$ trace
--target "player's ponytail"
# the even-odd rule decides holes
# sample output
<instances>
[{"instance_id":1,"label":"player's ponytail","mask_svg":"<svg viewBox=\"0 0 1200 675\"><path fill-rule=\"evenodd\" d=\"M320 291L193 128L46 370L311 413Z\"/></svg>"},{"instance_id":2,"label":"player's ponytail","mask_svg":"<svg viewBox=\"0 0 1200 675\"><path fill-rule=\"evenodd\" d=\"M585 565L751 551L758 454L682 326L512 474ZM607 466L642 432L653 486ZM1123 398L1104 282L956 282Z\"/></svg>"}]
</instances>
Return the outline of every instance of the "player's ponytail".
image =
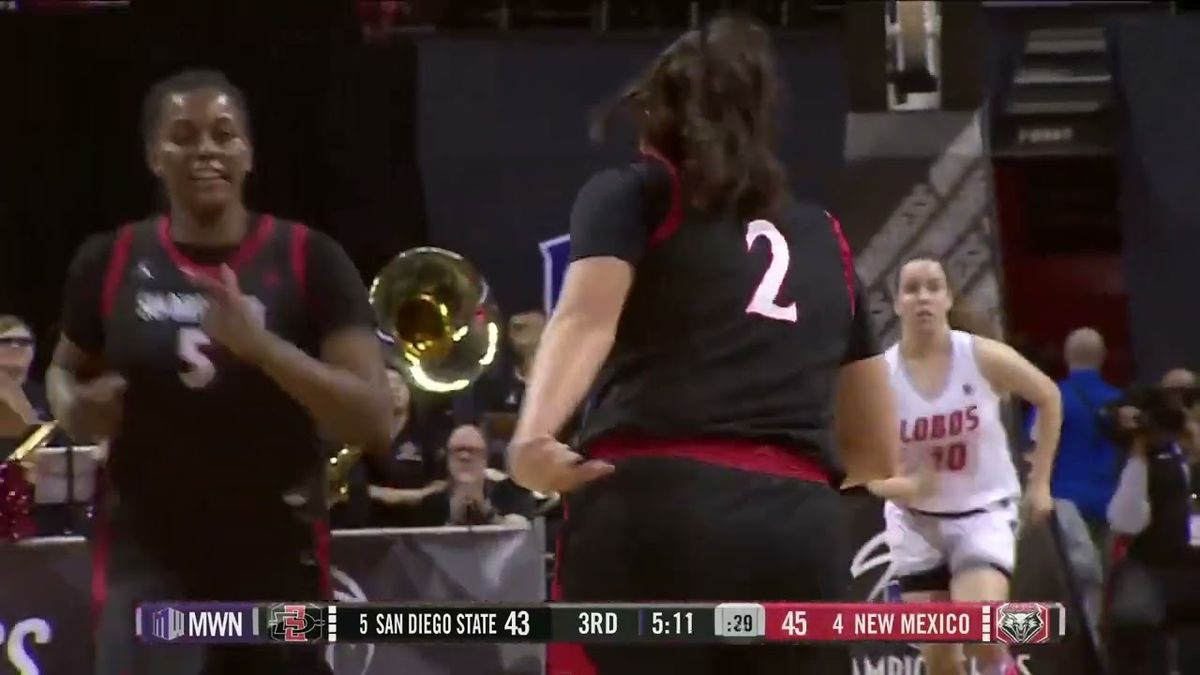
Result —
<instances>
[{"instance_id":1,"label":"player's ponytail","mask_svg":"<svg viewBox=\"0 0 1200 675\"><path fill-rule=\"evenodd\" d=\"M662 53L618 99L601 110L592 131L600 137L615 112L630 112L642 141L674 163L678 169L685 198L691 208L708 213L732 212L742 220L770 216L786 196L786 174L774 151L774 106L778 87L774 60L766 28L747 18L722 17L711 22L704 30L688 32Z\"/></svg>"}]
</instances>

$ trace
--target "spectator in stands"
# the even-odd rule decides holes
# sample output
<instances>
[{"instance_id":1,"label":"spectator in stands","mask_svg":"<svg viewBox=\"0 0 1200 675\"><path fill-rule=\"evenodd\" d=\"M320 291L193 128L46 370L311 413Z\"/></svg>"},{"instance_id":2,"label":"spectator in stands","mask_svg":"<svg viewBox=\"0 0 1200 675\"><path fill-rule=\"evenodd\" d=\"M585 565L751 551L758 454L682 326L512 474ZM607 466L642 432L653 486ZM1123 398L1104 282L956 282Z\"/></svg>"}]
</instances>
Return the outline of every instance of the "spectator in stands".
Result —
<instances>
[{"instance_id":1,"label":"spectator in stands","mask_svg":"<svg viewBox=\"0 0 1200 675\"><path fill-rule=\"evenodd\" d=\"M1052 493L1055 498L1072 502L1086 523L1096 546L1102 550L1107 549L1107 522L1106 511L1117 483L1118 461L1117 451L1104 432L1101 411L1105 406L1120 397L1121 392L1104 380L1100 372L1106 353L1104 339L1095 329L1079 328L1069 334L1064 343L1063 353L1069 372L1059 383L1063 404L1063 422L1059 449L1052 478Z\"/></svg>"},{"instance_id":2,"label":"spectator in stands","mask_svg":"<svg viewBox=\"0 0 1200 675\"><path fill-rule=\"evenodd\" d=\"M35 352L35 338L28 324L16 315L0 315L0 401L9 413L18 417L26 424L48 419L48 406L42 386L30 379L29 375Z\"/></svg>"},{"instance_id":3,"label":"spectator in stands","mask_svg":"<svg viewBox=\"0 0 1200 675\"><path fill-rule=\"evenodd\" d=\"M455 417L460 424L478 424L490 440L489 465L498 468L505 468L504 451L514 429L517 414L524 396L526 378L532 366L546 321L544 313L537 310L516 313L508 320L506 357L491 371L482 376L467 393L456 401Z\"/></svg>"},{"instance_id":4,"label":"spectator in stands","mask_svg":"<svg viewBox=\"0 0 1200 675\"><path fill-rule=\"evenodd\" d=\"M445 489L425 500L421 505L426 523L433 525L474 525L504 523L526 523L534 508L534 500L529 492L518 486L505 475L487 467L488 443L482 431L477 426L463 425L453 430L446 443L446 456L449 481Z\"/></svg>"},{"instance_id":5,"label":"spectator in stands","mask_svg":"<svg viewBox=\"0 0 1200 675\"><path fill-rule=\"evenodd\" d=\"M1185 410L1186 428L1176 433L1139 424L1139 411L1126 407L1118 411L1118 423L1132 434L1127 463L1121 472L1117 488L1107 511L1111 530L1127 539L1126 552L1114 563L1109 614L1110 637L1108 643L1113 672L1124 674L1171 672L1166 643L1174 628L1182 624L1200 624L1200 521L1195 496L1200 490L1200 422L1195 407ZM1174 371L1163 378L1162 384L1173 387L1195 381L1190 373ZM1174 664L1175 672L1200 673L1200 662Z\"/></svg>"},{"instance_id":6,"label":"spectator in stands","mask_svg":"<svg viewBox=\"0 0 1200 675\"><path fill-rule=\"evenodd\" d=\"M1195 387L1197 383L1196 374L1188 369L1180 368L1175 368L1165 373L1161 379L1160 383L1162 387L1172 389L1185 389Z\"/></svg>"},{"instance_id":7,"label":"spectator in stands","mask_svg":"<svg viewBox=\"0 0 1200 675\"><path fill-rule=\"evenodd\" d=\"M389 452L377 454L366 462L365 479L369 484L367 489L372 503L371 521L375 526L401 527L418 525L420 520L417 508L424 500L445 490L445 481L435 481L432 465L435 460L427 450L430 444L415 431L413 424L411 393L403 374L390 366L387 373L393 402L393 420L391 448Z\"/></svg>"}]
</instances>

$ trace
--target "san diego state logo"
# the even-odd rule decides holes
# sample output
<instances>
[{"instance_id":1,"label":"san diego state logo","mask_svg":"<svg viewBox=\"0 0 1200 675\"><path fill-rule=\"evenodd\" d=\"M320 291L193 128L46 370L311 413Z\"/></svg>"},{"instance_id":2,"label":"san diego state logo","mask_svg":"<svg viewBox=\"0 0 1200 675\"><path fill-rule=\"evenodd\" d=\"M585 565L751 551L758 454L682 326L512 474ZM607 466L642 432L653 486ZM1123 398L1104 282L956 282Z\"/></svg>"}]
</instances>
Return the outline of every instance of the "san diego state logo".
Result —
<instances>
[{"instance_id":1,"label":"san diego state logo","mask_svg":"<svg viewBox=\"0 0 1200 675\"><path fill-rule=\"evenodd\" d=\"M543 266L543 308L547 317L551 314L560 294L569 260L570 246L570 234L559 236L539 243Z\"/></svg>"},{"instance_id":2,"label":"san diego state logo","mask_svg":"<svg viewBox=\"0 0 1200 675\"><path fill-rule=\"evenodd\" d=\"M267 622L268 635L272 640L282 642L313 642L319 640L324 634L324 620L325 610L323 606L312 603L279 603L269 607Z\"/></svg>"}]
</instances>

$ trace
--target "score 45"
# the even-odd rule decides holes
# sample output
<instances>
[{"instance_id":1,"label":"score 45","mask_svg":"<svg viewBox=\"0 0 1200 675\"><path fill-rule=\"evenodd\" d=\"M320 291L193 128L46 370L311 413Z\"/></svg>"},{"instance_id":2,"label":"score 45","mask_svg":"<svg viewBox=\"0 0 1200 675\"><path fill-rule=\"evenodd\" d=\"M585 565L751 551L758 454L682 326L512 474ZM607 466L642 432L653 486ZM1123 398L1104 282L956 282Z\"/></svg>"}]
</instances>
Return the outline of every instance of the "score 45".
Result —
<instances>
[{"instance_id":1,"label":"score 45","mask_svg":"<svg viewBox=\"0 0 1200 675\"><path fill-rule=\"evenodd\" d=\"M807 610L788 610L783 618L782 627L785 634L794 637L806 637L808 634Z\"/></svg>"}]
</instances>

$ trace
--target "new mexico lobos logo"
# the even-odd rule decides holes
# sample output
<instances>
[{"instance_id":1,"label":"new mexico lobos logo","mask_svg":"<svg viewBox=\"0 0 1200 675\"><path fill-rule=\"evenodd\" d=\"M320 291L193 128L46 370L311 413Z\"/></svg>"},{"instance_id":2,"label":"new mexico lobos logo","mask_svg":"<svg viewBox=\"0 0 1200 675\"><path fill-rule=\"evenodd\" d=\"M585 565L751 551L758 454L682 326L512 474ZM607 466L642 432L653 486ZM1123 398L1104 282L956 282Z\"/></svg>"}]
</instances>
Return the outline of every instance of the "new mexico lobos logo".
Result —
<instances>
[{"instance_id":1,"label":"new mexico lobos logo","mask_svg":"<svg viewBox=\"0 0 1200 675\"><path fill-rule=\"evenodd\" d=\"M1044 605L1029 603L1007 603L996 609L996 637L998 641L1010 644L1041 643L1049 640L1049 609Z\"/></svg>"},{"instance_id":2,"label":"new mexico lobos logo","mask_svg":"<svg viewBox=\"0 0 1200 675\"><path fill-rule=\"evenodd\" d=\"M560 294L565 274L569 261L570 239L569 235L561 235L539 243L543 266L543 309L547 316L551 314Z\"/></svg>"}]
</instances>

